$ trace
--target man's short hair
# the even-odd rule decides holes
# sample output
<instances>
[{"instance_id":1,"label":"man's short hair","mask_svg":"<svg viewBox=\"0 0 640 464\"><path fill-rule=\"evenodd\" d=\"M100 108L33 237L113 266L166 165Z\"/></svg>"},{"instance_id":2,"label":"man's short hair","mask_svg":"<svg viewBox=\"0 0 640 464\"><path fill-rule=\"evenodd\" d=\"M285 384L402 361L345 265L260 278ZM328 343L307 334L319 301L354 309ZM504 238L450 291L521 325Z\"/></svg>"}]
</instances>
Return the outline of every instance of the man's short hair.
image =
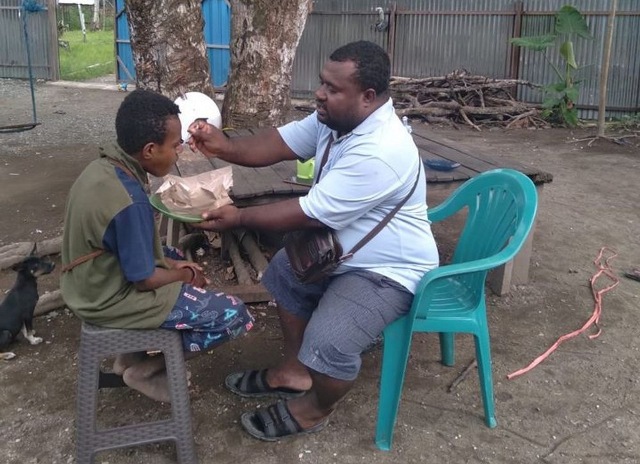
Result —
<instances>
[{"instance_id":1,"label":"man's short hair","mask_svg":"<svg viewBox=\"0 0 640 464\"><path fill-rule=\"evenodd\" d=\"M329 60L338 62L353 61L356 66L356 78L360 85L362 90L373 88L378 95L385 94L388 90L390 78L390 60L388 55L384 49L370 41L356 41L345 45L337 49L330 55Z\"/></svg>"},{"instance_id":2,"label":"man's short hair","mask_svg":"<svg viewBox=\"0 0 640 464\"><path fill-rule=\"evenodd\" d=\"M115 124L118 144L127 154L132 155L138 154L147 143L153 143L162 144L166 137L166 120L171 116L177 116L180 112L179 107L165 96L150 90L137 89L132 92L124 99L117 112Z\"/></svg>"}]
</instances>

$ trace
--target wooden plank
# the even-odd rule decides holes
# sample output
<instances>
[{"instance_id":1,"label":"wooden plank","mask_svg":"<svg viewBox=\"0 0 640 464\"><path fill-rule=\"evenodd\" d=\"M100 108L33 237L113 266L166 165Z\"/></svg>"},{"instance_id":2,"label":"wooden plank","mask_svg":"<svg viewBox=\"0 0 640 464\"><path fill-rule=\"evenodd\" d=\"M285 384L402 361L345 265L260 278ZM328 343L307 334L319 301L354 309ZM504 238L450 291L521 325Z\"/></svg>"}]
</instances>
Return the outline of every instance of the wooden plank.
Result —
<instances>
[{"instance_id":1,"label":"wooden plank","mask_svg":"<svg viewBox=\"0 0 640 464\"><path fill-rule=\"evenodd\" d=\"M298 186L285 183L284 181L295 176L295 161L284 161L268 167L255 168L233 165L234 185L231 191L231 195L234 200L249 200L253 198L274 195L297 196L306 194L308 189L302 186ZM209 161L212 167L217 169L231 164L216 158L209 159Z\"/></svg>"},{"instance_id":2,"label":"wooden plank","mask_svg":"<svg viewBox=\"0 0 640 464\"><path fill-rule=\"evenodd\" d=\"M418 135L413 137L417 146L422 150L448 160L459 163L463 166L473 171L477 174L489 170L505 166L498 166L498 163L485 156L481 158L435 141Z\"/></svg>"},{"instance_id":3,"label":"wooden plank","mask_svg":"<svg viewBox=\"0 0 640 464\"><path fill-rule=\"evenodd\" d=\"M234 200L252 196L254 193L252 190L252 177L256 175L254 168L250 168L232 164L217 158L210 158L208 161L214 169L219 169L223 167L230 166L232 167L233 179L233 187L231 188L230 195Z\"/></svg>"},{"instance_id":4,"label":"wooden plank","mask_svg":"<svg viewBox=\"0 0 640 464\"><path fill-rule=\"evenodd\" d=\"M499 158L492 154L476 148L471 149L458 142L443 138L435 139L428 131L426 127L416 125L413 130L414 139L421 150L421 157L424 151L430 156L440 157L451 161L458 162L462 165L461 168L457 168L456 171L460 171L462 167L475 171L475 175L488 170L500 168L509 168L517 170L527 175L537 184L547 183L552 181L553 177L550 173L510 160L506 160Z\"/></svg>"}]
</instances>

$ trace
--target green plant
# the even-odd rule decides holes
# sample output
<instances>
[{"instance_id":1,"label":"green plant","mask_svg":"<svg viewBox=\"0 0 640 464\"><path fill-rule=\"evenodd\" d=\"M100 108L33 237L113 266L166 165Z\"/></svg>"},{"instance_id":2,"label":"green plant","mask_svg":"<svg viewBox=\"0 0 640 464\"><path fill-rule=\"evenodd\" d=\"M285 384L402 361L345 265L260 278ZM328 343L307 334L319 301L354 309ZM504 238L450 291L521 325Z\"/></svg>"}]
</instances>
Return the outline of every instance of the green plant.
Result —
<instances>
[{"instance_id":1,"label":"green plant","mask_svg":"<svg viewBox=\"0 0 640 464\"><path fill-rule=\"evenodd\" d=\"M95 78L115 72L114 43L113 31L87 31L85 42L81 31L66 31L63 38L68 43L68 47L59 49L61 79L79 81Z\"/></svg>"},{"instance_id":2,"label":"green plant","mask_svg":"<svg viewBox=\"0 0 640 464\"><path fill-rule=\"evenodd\" d=\"M575 104L578 98L580 81L575 80L575 73L580 69L575 58L573 38L578 37L586 39L593 39L585 20L581 13L574 6L566 5L555 13L555 24L553 33L540 36L514 38L510 40L514 45L544 53L544 57L560 80L544 87L545 97L543 101L543 117L554 122L560 121L570 126L575 126L578 122L577 111ZM559 53L565 69L561 69L550 60L546 50L555 45L560 40Z\"/></svg>"},{"instance_id":3,"label":"green plant","mask_svg":"<svg viewBox=\"0 0 640 464\"><path fill-rule=\"evenodd\" d=\"M611 130L618 131L636 131L640 129L640 113L638 112L629 115L625 115L619 118L613 118L607 125Z\"/></svg>"}]
</instances>

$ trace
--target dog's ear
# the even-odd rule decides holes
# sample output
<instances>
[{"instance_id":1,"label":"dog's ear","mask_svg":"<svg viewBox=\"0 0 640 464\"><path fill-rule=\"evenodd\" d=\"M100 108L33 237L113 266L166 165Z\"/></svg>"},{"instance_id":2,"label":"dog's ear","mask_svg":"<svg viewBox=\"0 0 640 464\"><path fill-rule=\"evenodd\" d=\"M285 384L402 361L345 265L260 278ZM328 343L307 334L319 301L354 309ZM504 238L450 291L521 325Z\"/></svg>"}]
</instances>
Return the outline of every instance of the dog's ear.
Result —
<instances>
[{"instance_id":1,"label":"dog's ear","mask_svg":"<svg viewBox=\"0 0 640 464\"><path fill-rule=\"evenodd\" d=\"M34 245L32 250L31 251L29 256L36 256L37 254L37 242L34 242Z\"/></svg>"}]
</instances>

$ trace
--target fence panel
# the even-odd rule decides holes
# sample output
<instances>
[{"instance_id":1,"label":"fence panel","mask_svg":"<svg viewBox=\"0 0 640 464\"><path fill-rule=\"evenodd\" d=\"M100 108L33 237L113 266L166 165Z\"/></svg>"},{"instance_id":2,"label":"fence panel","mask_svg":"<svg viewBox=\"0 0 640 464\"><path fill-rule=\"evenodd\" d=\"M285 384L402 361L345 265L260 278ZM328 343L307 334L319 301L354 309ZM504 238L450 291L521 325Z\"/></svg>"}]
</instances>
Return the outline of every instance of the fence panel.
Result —
<instances>
[{"instance_id":1,"label":"fence panel","mask_svg":"<svg viewBox=\"0 0 640 464\"><path fill-rule=\"evenodd\" d=\"M0 0L0 77L25 79L29 78L29 64L23 22L26 18L28 40L32 74L35 79L59 79L59 70L57 50L57 33L55 19L55 0L47 0L42 11L22 13L22 0Z\"/></svg>"}]
</instances>

